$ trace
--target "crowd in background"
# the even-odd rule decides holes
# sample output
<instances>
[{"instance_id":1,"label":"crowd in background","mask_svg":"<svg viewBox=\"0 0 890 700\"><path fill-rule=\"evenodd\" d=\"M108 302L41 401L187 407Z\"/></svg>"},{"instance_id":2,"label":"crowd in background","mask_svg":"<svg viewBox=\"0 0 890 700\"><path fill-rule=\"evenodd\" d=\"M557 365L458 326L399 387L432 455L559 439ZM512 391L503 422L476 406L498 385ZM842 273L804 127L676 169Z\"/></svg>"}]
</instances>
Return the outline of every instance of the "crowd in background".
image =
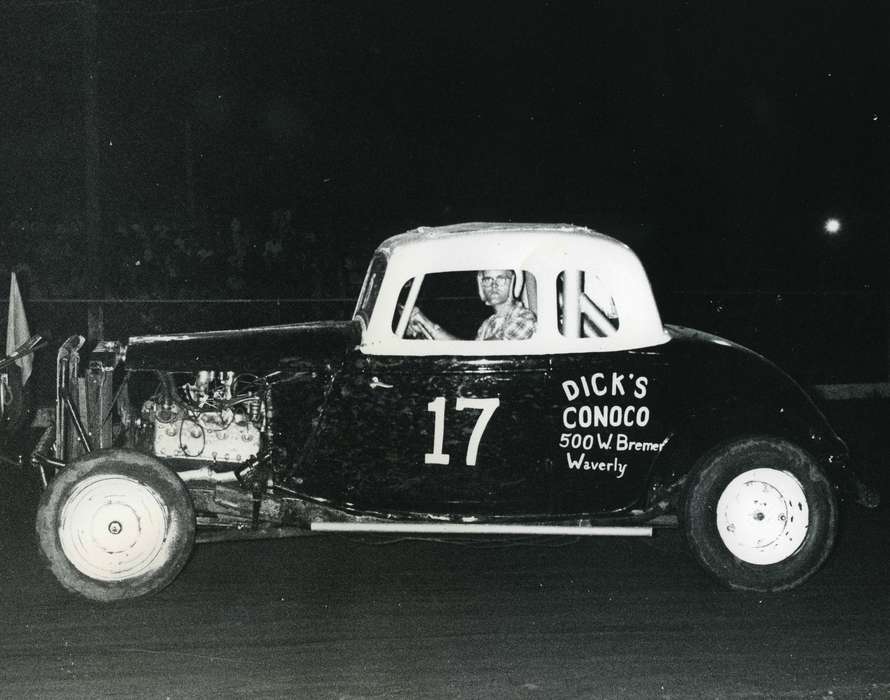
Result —
<instances>
[{"instance_id":1,"label":"crowd in background","mask_svg":"<svg viewBox=\"0 0 890 700\"><path fill-rule=\"evenodd\" d=\"M6 279L13 270L30 299L89 297L106 299L287 298L354 297L362 281L368 254L349 252L343 242L300 227L289 209L280 209L259 220L234 217L216 225L185 226L167 222L121 221L112 226L99 247L85 245L82 223L76 219L51 224L19 217L7 223L0 244L0 279Z\"/></svg>"}]
</instances>

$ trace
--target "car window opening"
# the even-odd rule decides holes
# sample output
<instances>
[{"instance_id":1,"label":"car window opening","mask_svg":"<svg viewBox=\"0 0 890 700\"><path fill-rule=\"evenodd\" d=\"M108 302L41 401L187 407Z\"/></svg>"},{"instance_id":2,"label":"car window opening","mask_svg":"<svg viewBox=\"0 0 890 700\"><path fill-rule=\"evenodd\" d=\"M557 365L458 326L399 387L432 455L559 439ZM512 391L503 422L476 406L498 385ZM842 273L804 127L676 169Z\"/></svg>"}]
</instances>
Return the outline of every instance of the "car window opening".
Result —
<instances>
[{"instance_id":1,"label":"car window opening","mask_svg":"<svg viewBox=\"0 0 890 700\"><path fill-rule=\"evenodd\" d=\"M562 271L557 278L557 296L559 327L562 335L569 338L602 338L616 335L619 328L619 317L613 297L604 287L599 277L592 272L579 270Z\"/></svg>"},{"instance_id":2,"label":"car window opening","mask_svg":"<svg viewBox=\"0 0 890 700\"><path fill-rule=\"evenodd\" d=\"M537 329L537 285L534 276L529 271L510 269L489 269L432 273L409 279L401 288L393 315L391 328L396 337L414 340L524 340L533 336Z\"/></svg>"}]
</instances>

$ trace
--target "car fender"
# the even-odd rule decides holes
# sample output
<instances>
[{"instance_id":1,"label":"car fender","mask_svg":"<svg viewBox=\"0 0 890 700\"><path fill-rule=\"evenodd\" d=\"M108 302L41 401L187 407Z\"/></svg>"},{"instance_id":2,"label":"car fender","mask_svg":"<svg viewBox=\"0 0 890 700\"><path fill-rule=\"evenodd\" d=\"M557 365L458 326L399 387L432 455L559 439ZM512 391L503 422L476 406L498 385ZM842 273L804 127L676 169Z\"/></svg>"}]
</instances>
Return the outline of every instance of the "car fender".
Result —
<instances>
[{"instance_id":1,"label":"car fender","mask_svg":"<svg viewBox=\"0 0 890 700\"><path fill-rule=\"evenodd\" d=\"M665 446L653 462L648 480L646 504L651 505L664 497L666 492L679 493L686 477L702 457L718 446L742 435L764 435L789 440L809 452L819 464L824 467L834 483L845 492L855 492L845 444L833 433L780 409L772 412L764 412L763 407L749 400L728 400L701 407L680 417L669 434Z\"/></svg>"},{"instance_id":2,"label":"car fender","mask_svg":"<svg viewBox=\"0 0 890 700\"><path fill-rule=\"evenodd\" d=\"M670 327L674 340L666 346L672 372L670 394L685 397L676 404L667 432L667 442L652 464L648 487L647 502L657 498L665 489L683 480L702 456L721 443L741 435L761 434L787 439L809 452L838 486L845 491L856 488L845 443L834 431L823 414L802 387L776 365L749 349L718 337L684 328Z\"/></svg>"}]
</instances>

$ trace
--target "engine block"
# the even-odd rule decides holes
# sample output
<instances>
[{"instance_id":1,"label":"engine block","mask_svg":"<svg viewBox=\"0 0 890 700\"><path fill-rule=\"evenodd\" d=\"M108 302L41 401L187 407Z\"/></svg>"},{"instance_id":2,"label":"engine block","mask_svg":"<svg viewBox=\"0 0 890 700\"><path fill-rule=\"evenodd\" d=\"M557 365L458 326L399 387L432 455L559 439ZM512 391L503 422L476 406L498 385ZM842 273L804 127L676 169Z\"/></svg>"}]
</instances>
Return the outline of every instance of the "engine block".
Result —
<instances>
[{"instance_id":1,"label":"engine block","mask_svg":"<svg viewBox=\"0 0 890 700\"><path fill-rule=\"evenodd\" d=\"M156 456L228 463L240 463L259 453L261 433L245 414L227 409L221 411L209 410L189 411L175 404L168 407L154 407L154 434L153 449Z\"/></svg>"}]
</instances>

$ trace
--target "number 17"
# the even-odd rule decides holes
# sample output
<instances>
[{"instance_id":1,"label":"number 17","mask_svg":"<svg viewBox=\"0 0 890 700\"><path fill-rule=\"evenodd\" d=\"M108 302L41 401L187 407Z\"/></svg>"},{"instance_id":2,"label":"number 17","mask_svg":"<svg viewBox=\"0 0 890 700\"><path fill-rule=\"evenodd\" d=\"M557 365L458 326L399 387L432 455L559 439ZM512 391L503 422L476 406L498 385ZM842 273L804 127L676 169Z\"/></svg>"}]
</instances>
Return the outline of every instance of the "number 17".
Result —
<instances>
[{"instance_id":1,"label":"number 17","mask_svg":"<svg viewBox=\"0 0 890 700\"><path fill-rule=\"evenodd\" d=\"M481 410L470 437L465 460L467 466L476 466L479 444L486 427L493 414L500 402L500 398L471 398L457 397L455 406L456 410L473 409ZM440 396L428 403L427 410L434 413L434 438L433 453L425 453L425 463L447 465L450 461L450 455L443 452L445 414L446 400L444 396Z\"/></svg>"}]
</instances>

